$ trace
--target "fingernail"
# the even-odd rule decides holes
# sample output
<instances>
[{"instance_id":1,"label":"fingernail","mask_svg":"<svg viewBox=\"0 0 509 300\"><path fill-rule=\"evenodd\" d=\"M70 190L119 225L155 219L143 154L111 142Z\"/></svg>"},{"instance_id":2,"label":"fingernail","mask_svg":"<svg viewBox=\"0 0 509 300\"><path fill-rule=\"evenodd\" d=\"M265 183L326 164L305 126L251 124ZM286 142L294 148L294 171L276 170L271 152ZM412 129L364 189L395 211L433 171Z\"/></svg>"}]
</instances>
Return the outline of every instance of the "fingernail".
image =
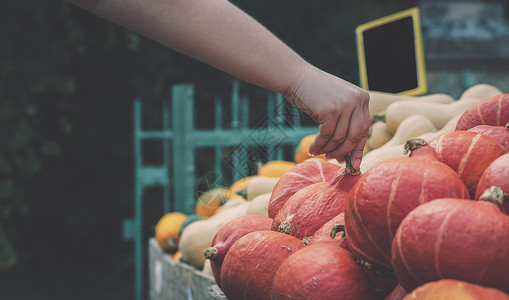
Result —
<instances>
[{"instance_id":1,"label":"fingernail","mask_svg":"<svg viewBox=\"0 0 509 300\"><path fill-rule=\"evenodd\" d=\"M356 158L353 162L353 166L355 169L359 169L360 167L361 160L357 158L357 160Z\"/></svg>"}]
</instances>

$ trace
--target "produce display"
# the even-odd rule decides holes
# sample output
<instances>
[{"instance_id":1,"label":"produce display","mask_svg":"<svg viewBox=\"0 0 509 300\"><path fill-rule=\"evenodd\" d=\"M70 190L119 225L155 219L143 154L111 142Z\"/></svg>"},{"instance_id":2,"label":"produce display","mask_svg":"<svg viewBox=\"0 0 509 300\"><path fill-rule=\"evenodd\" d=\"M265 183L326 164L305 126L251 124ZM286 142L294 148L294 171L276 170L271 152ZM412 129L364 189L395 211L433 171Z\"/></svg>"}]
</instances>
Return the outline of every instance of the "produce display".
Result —
<instances>
[{"instance_id":1,"label":"produce display","mask_svg":"<svg viewBox=\"0 0 509 300\"><path fill-rule=\"evenodd\" d=\"M173 213L162 216L156 227L156 238L162 250L181 262L208 273L212 277L228 299L345 299L349 300L370 299L394 300L423 299L509 299L509 95L488 84L478 84L464 91L458 100L444 94L411 97L371 91L370 110L372 125L360 170L352 169L348 159L343 163L309 155L306 149L314 136L304 137L295 150L295 161L269 161L255 174L235 182L229 187L211 189L197 199L195 215Z\"/></svg>"}]
</instances>

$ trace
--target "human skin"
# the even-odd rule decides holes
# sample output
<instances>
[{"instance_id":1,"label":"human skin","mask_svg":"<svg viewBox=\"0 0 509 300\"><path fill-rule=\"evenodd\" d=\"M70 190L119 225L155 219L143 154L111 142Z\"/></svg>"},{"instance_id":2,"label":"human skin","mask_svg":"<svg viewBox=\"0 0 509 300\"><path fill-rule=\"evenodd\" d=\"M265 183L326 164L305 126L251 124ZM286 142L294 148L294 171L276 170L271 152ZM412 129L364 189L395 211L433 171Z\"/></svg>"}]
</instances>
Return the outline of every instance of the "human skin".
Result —
<instances>
[{"instance_id":1,"label":"human skin","mask_svg":"<svg viewBox=\"0 0 509 300\"><path fill-rule=\"evenodd\" d=\"M210 65L243 80L284 95L286 99L319 123L319 132L308 150L312 154L317 155L325 153L327 157L343 161L345 155L350 154L353 166L359 168L370 125L369 110L369 94L355 85L312 66L258 22L228 1L223 0L66 0L98 16L139 33L167 47Z\"/></svg>"}]
</instances>

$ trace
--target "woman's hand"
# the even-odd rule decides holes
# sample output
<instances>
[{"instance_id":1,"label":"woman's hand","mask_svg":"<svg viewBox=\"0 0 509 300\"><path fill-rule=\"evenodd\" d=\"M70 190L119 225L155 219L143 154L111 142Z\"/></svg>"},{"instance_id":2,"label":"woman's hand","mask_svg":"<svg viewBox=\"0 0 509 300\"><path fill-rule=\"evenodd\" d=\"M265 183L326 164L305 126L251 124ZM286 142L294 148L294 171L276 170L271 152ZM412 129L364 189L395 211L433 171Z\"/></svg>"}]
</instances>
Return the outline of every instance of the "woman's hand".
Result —
<instances>
[{"instance_id":1,"label":"woman's hand","mask_svg":"<svg viewBox=\"0 0 509 300\"><path fill-rule=\"evenodd\" d=\"M368 135L370 123L369 108L369 96L368 92L350 83L311 66L304 70L285 95L288 100L320 124L318 134L309 149L310 154L317 155L325 153L328 158L334 158L341 162L347 154L351 154L352 163L354 168L359 169L362 158L363 151Z\"/></svg>"}]
</instances>

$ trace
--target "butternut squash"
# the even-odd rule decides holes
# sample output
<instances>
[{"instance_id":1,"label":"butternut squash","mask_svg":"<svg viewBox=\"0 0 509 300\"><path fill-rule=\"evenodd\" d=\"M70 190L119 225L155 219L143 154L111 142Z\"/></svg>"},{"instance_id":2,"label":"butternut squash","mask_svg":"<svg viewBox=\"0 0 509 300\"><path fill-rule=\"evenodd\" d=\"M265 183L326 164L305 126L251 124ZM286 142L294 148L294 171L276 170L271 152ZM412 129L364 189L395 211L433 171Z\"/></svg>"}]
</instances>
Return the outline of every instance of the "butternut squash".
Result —
<instances>
[{"instance_id":1,"label":"butternut squash","mask_svg":"<svg viewBox=\"0 0 509 300\"><path fill-rule=\"evenodd\" d=\"M386 143L391 139L393 135L387 130L387 126L385 122L379 121L375 121L371 126L369 136L367 140L367 144L370 150L376 149L382 146Z\"/></svg>"},{"instance_id":2,"label":"butternut squash","mask_svg":"<svg viewBox=\"0 0 509 300\"><path fill-rule=\"evenodd\" d=\"M381 92L377 91L369 91L370 97L369 109L370 113L371 120L374 120L374 115L379 114L385 111L388 106L393 103L401 101L407 101L421 103L421 102L436 103L450 103L454 101L454 98L446 94L440 94L440 93L421 96L416 97L414 96L404 96L392 93Z\"/></svg>"},{"instance_id":3,"label":"butternut squash","mask_svg":"<svg viewBox=\"0 0 509 300\"><path fill-rule=\"evenodd\" d=\"M422 134L432 132L436 132L437 128L433 124L428 118L422 115L410 115L403 120L398 127L393 137L389 141L385 143L382 147L388 147L396 145L404 145L409 138L416 137Z\"/></svg>"},{"instance_id":4,"label":"butternut squash","mask_svg":"<svg viewBox=\"0 0 509 300\"><path fill-rule=\"evenodd\" d=\"M369 148L369 146L366 142L364 149L363 150L363 155L364 155L372 150L370 146Z\"/></svg>"},{"instance_id":5,"label":"butternut squash","mask_svg":"<svg viewBox=\"0 0 509 300\"><path fill-rule=\"evenodd\" d=\"M429 141L442 133L454 131L454 130L461 115L461 113L450 120L441 130L437 131L429 120L422 119L423 116L418 115L410 116L401 123L396 133L394 136L399 135L398 131L413 131L413 133L417 133L421 130L426 131L426 128L435 130L417 135L409 133L402 134L397 139L400 144L387 143L381 147L373 150L365 155L362 161L360 169L363 173L365 172L377 164L381 162L389 159L408 156L409 155L404 153L404 145L409 138L416 137ZM420 125L413 129L407 127L413 126L404 124L409 122L412 120L416 120L415 124ZM415 118L414 116L419 116L419 118Z\"/></svg>"},{"instance_id":6,"label":"butternut squash","mask_svg":"<svg viewBox=\"0 0 509 300\"><path fill-rule=\"evenodd\" d=\"M279 179L278 177L256 176L250 180L247 185L245 189L240 192L249 202L259 195L271 192L274 188Z\"/></svg>"},{"instance_id":7,"label":"butternut squash","mask_svg":"<svg viewBox=\"0 0 509 300\"><path fill-rule=\"evenodd\" d=\"M179 243L179 250L182 254L181 261L182 261L200 270L203 268L205 259L203 253L205 249L211 246L214 237L218 230L228 222L236 218L246 214L248 203L244 201L244 203L226 210L221 211L207 219L194 222L189 225L183 230Z\"/></svg>"},{"instance_id":8,"label":"butternut squash","mask_svg":"<svg viewBox=\"0 0 509 300\"><path fill-rule=\"evenodd\" d=\"M260 215L269 217L268 216L268 208L270 200L271 195L272 193L270 192L268 193L262 194L256 197L248 203L246 214L249 215Z\"/></svg>"},{"instance_id":9,"label":"butternut squash","mask_svg":"<svg viewBox=\"0 0 509 300\"><path fill-rule=\"evenodd\" d=\"M446 104L404 101L396 102L388 106L385 113L385 119L389 132L395 133L400 123L407 117L411 115L422 115L428 118L434 125L437 129L441 129L449 120L457 115L457 114L462 113L472 106L483 100L476 98L463 98L454 102Z\"/></svg>"},{"instance_id":10,"label":"butternut squash","mask_svg":"<svg viewBox=\"0 0 509 300\"><path fill-rule=\"evenodd\" d=\"M433 132L424 133L416 137L423 139L428 142L432 140L434 138L444 133L454 131L458 122L458 121L462 114L459 114L453 118L447 123L440 130Z\"/></svg>"},{"instance_id":11,"label":"butternut squash","mask_svg":"<svg viewBox=\"0 0 509 300\"><path fill-rule=\"evenodd\" d=\"M248 201L241 197L240 197L238 198L237 198L229 200L224 204L217 209L215 214L219 214L218 213L235 207L241 205L248 202Z\"/></svg>"},{"instance_id":12,"label":"butternut squash","mask_svg":"<svg viewBox=\"0 0 509 300\"><path fill-rule=\"evenodd\" d=\"M503 92L501 91L496 87L492 85L488 84L477 84L465 90L462 94L460 98L460 99L465 98L474 98L483 100L493 96L503 94Z\"/></svg>"},{"instance_id":13,"label":"butternut squash","mask_svg":"<svg viewBox=\"0 0 509 300\"><path fill-rule=\"evenodd\" d=\"M361 163L360 168L361 173L364 173L376 165L386 160L394 158L405 157L409 155L404 153L404 145L391 145L393 146L382 147L371 151L366 154L363 158Z\"/></svg>"}]
</instances>

